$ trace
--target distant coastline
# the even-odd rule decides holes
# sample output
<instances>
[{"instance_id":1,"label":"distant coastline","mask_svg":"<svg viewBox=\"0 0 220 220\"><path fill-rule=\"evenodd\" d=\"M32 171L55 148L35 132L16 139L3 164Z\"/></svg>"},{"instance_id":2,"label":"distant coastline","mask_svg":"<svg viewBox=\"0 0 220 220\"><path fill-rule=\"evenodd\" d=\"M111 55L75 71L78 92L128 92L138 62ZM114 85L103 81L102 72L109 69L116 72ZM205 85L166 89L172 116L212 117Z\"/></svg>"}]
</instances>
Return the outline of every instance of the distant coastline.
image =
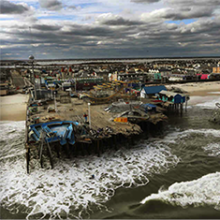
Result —
<instances>
[{"instance_id":1,"label":"distant coastline","mask_svg":"<svg viewBox=\"0 0 220 220\"><path fill-rule=\"evenodd\" d=\"M187 57L134 57L124 57L116 58L118 57L110 58L66 58L58 59L60 58L54 59L37 59L37 57L36 56L36 60L40 62L57 61L90 61L95 60L93 61L103 60L109 61L108 60L145 60L178 60L195 59L219 59L220 57L220 56L203 56L193 57L189 57L185 56ZM0 58L0 62L5 62L24 61L28 61L28 59L13 59L1 60Z\"/></svg>"}]
</instances>

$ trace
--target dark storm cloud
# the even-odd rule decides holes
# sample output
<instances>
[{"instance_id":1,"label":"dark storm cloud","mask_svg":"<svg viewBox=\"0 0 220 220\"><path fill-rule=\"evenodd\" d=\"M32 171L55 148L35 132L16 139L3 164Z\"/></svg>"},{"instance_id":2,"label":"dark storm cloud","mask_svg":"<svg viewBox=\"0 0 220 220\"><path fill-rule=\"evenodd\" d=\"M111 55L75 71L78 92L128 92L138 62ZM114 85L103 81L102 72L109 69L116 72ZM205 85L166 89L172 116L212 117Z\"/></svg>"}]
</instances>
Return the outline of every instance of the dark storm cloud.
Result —
<instances>
[{"instance_id":1,"label":"dark storm cloud","mask_svg":"<svg viewBox=\"0 0 220 220\"><path fill-rule=\"evenodd\" d=\"M131 2L138 3L149 3L147 4L151 3L155 3L161 1L159 0L131 0Z\"/></svg>"},{"instance_id":2,"label":"dark storm cloud","mask_svg":"<svg viewBox=\"0 0 220 220\"><path fill-rule=\"evenodd\" d=\"M160 13L159 17L166 19L177 20L189 19L196 18L208 17L212 16L214 11L213 8L199 7L201 8L191 9L187 8L187 10L185 9L186 10L179 9L182 11L180 11L173 9L169 9L165 10Z\"/></svg>"},{"instance_id":3,"label":"dark storm cloud","mask_svg":"<svg viewBox=\"0 0 220 220\"><path fill-rule=\"evenodd\" d=\"M121 17L120 17L116 19L111 19L102 21L101 24L107 25L111 25L115 26L120 25L129 25L127 26L134 25L139 25L144 23L139 21L134 21L127 19L125 19Z\"/></svg>"},{"instance_id":4,"label":"dark storm cloud","mask_svg":"<svg viewBox=\"0 0 220 220\"><path fill-rule=\"evenodd\" d=\"M19 4L16 4L5 0L1 0L0 3L0 14L22 14L29 11L29 7Z\"/></svg>"},{"instance_id":5,"label":"dark storm cloud","mask_svg":"<svg viewBox=\"0 0 220 220\"><path fill-rule=\"evenodd\" d=\"M94 27L83 25L73 25L69 26L70 30L68 31L66 31L60 32L60 34L76 36L90 36L88 37L97 36L101 36L99 37L106 36L110 36L116 34L114 31L107 27L101 27L97 26L96 28L94 25Z\"/></svg>"},{"instance_id":6,"label":"dark storm cloud","mask_svg":"<svg viewBox=\"0 0 220 220\"><path fill-rule=\"evenodd\" d=\"M158 21L162 21L163 19L168 20L182 20L189 19L208 18L213 17L217 15L219 10L220 10L220 0L206 1L208 0L164 0L164 4L169 7L156 10L149 13L143 13L141 16L143 21L147 22Z\"/></svg>"},{"instance_id":7,"label":"dark storm cloud","mask_svg":"<svg viewBox=\"0 0 220 220\"><path fill-rule=\"evenodd\" d=\"M48 10L55 11L61 10L63 6L62 4L63 3L57 0L39 0L40 5L43 9L44 8Z\"/></svg>"},{"instance_id":8,"label":"dark storm cloud","mask_svg":"<svg viewBox=\"0 0 220 220\"><path fill-rule=\"evenodd\" d=\"M174 5L183 7L188 6L216 6L220 5L220 1L218 0L165 0L165 2L171 5L176 6Z\"/></svg>"},{"instance_id":9,"label":"dark storm cloud","mask_svg":"<svg viewBox=\"0 0 220 220\"><path fill-rule=\"evenodd\" d=\"M195 18L209 17L214 16L216 9L218 9L220 5L220 0L208 0L210 1L204 0L165 0L165 4L166 3L171 7L161 11L160 16L158 13L158 17L164 18L166 19L179 20Z\"/></svg>"},{"instance_id":10,"label":"dark storm cloud","mask_svg":"<svg viewBox=\"0 0 220 220\"><path fill-rule=\"evenodd\" d=\"M140 25L144 23L142 21L126 19L120 16L109 13L101 15L97 18L97 22L102 25L119 26L125 26Z\"/></svg>"},{"instance_id":11,"label":"dark storm cloud","mask_svg":"<svg viewBox=\"0 0 220 220\"><path fill-rule=\"evenodd\" d=\"M60 30L61 28L62 27L55 25L57 26L53 25L54 26L50 25L40 24L36 24L32 26L30 26L34 29L35 29L43 31L51 31Z\"/></svg>"},{"instance_id":12,"label":"dark storm cloud","mask_svg":"<svg viewBox=\"0 0 220 220\"><path fill-rule=\"evenodd\" d=\"M176 24L168 24L159 19L155 22L150 21L145 23L141 22L135 25L128 23L124 17L123 25L118 25L120 22L106 24L110 21L120 21L120 16L109 15L101 17L96 23L90 25L80 24L74 24L70 22L60 21L59 24L36 23L32 25L32 42L30 39L30 35L27 24L16 26L12 24L9 30L6 23L1 32L1 33L9 37L2 39L1 45L5 45L2 49L2 57L7 57L6 55L13 51L19 54L20 58L27 58L30 53L31 44L34 44L35 57L40 58L61 58L110 57L161 56L188 56L211 55L216 55L220 53L219 49L220 43L219 33L220 27L220 17L198 19L197 21L187 25L183 23L178 25Z\"/></svg>"}]
</instances>

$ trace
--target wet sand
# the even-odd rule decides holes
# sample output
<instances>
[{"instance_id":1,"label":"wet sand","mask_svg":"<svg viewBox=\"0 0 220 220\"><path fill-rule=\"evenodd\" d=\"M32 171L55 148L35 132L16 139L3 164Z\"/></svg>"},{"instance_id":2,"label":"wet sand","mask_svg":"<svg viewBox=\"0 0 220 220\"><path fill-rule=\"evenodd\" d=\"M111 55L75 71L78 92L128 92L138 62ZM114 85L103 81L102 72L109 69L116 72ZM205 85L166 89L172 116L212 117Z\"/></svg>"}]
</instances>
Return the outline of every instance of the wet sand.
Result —
<instances>
[{"instance_id":1,"label":"wet sand","mask_svg":"<svg viewBox=\"0 0 220 220\"><path fill-rule=\"evenodd\" d=\"M205 82L193 83L179 84L175 84L166 86L167 88L176 87L180 88L184 90L189 93L190 97L190 99L188 103L190 105L195 105L199 104L206 103L208 102L214 109L215 107L215 103L220 102L220 81L217 81L213 82Z\"/></svg>"},{"instance_id":2,"label":"wet sand","mask_svg":"<svg viewBox=\"0 0 220 220\"><path fill-rule=\"evenodd\" d=\"M26 120L26 104L28 100L28 95L20 94L14 94L16 95L0 96L0 120L3 121L21 121Z\"/></svg>"},{"instance_id":3,"label":"wet sand","mask_svg":"<svg viewBox=\"0 0 220 220\"><path fill-rule=\"evenodd\" d=\"M211 97L214 93L211 92L215 92L217 94L216 92L219 92L220 95L220 81L215 81L213 82L202 82L194 83L176 84L168 85L166 86L167 88L176 87L180 88L186 91L191 95L189 96L205 96L210 95Z\"/></svg>"}]
</instances>

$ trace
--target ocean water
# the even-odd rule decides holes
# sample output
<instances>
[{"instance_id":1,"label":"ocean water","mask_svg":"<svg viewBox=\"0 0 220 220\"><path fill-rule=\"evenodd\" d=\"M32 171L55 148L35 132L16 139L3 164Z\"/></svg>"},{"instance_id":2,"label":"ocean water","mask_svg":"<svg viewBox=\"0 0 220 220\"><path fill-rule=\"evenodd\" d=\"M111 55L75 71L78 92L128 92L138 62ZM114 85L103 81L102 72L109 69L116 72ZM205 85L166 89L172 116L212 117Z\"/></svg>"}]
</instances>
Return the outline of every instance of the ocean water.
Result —
<instances>
[{"instance_id":1,"label":"ocean water","mask_svg":"<svg viewBox=\"0 0 220 220\"><path fill-rule=\"evenodd\" d=\"M31 175L26 174L26 166L24 144L24 122L0 122L0 164L1 168L0 179L1 219L38 219L42 218L51 219L61 219L90 218L101 219L106 218L125 219L180 218L220 218L220 127L207 121L215 111L215 99L210 105L210 100L202 106L197 105L189 107L182 117L175 115L171 117L163 132L160 136L147 138L143 137L134 144L130 149L123 147L123 142L119 150L108 150L99 157L93 155L69 159L63 154L59 160L55 155L55 169L50 169L49 161L45 161L43 170L37 158L31 161ZM95 175L95 179L90 179L91 175ZM204 105L210 107L204 109Z\"/></svg>"}]
</instances>

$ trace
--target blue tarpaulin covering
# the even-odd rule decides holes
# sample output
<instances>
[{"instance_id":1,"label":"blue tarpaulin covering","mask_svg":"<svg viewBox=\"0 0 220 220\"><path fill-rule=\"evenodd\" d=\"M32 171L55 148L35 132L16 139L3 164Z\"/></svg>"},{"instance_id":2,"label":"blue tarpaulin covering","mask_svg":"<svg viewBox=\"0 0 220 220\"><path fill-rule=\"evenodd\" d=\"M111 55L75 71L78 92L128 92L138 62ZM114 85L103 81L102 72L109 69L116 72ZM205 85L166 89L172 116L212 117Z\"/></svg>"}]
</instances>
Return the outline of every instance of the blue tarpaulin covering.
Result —
<instances>
[{"instance_id":1,"label":"blue tarpaulin covering","mask_svg":"<svg viewBox=\"0 0 220 220\"><path fill-rule=\"evenodd\" d=\"M152 109L157 107L155 106L157 105L146 103L148 104L144 104L145 107L152 108Z\"/></svg>"},{"instance_id":2,"label":"blue tarpaulin covering","mask_svg":"<svg viewBox=\"0 0 220 220\"><path fill-rule=\"evenodd\" d=\"M163 86L153 86L145 87L143 88L146 94L154 94L158 93L163 90L167 91L166 87L162 85Z\"/></svg>"},{"instance_id":3,"label":"blue tarpaulin covering","mask_svg":"<svg viewBox=\"0 0 220 220\"><path fill-rule=\"evenodd\" d=\"M79 123L75 121L57 121L53 122L49 122L36 124L30 126L30 131L34 131L33 132L31 136L33 140L38 141L40 140L40 133L42 129L48 134L54 134L50 137L46 136L45 140L49 143L57 141L60 141L60 144L63 145L67 143L67 140L70 144L74 144L75 142L74 134L73 132L73 128L72 124L77 125L79 125Z\"/></svg>"},{"instance_id":4,"label":"blue tarpaulin covering","mask_svg":"<svg viewBox=\"0 0 220 220\"><path fill-rule=\"evenodd\" d=\"M152 104L146 103L148 104L144 104L140 105L145 109L146 114L148 111L156 111L157 106Z\"/></svg>"}]
</instances>

